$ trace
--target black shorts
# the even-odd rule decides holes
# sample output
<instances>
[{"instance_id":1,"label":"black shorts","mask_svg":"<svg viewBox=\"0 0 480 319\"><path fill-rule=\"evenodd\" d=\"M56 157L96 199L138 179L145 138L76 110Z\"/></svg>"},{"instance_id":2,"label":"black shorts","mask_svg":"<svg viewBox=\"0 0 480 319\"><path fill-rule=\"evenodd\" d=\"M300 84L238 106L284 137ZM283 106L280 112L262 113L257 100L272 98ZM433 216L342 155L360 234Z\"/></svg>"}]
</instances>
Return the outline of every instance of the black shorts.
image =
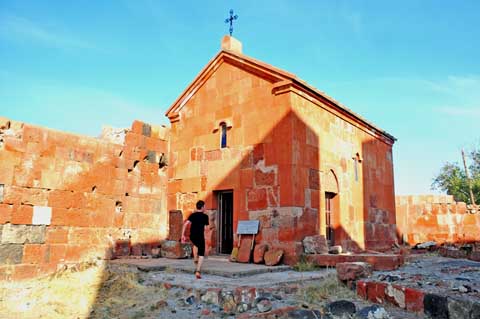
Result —
<instances>
[{"instance_id":1,"label":"black shorts","mask_svg":"<svg viewBox=\"0 0 480 319\"><path fill-rule=\"evenodd\" d=\"M198 256L204 256L205 252L205 241L204 237L191 237L190 239L194 246L196 246L198 250Z\"/></svg>"}]
</instances>

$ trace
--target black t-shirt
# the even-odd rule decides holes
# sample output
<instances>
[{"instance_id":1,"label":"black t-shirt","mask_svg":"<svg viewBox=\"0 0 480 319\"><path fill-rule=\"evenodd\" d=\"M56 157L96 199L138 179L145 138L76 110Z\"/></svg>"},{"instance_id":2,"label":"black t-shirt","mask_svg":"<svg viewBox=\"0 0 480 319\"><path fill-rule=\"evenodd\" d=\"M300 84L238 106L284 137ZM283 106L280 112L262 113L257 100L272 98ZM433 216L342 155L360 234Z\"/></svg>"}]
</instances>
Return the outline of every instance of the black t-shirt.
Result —
<instances>
[{"instance_id":1,"label":"black t-shirt","mask_svg":"<svg viewBox=\"0 0 480 319\"><path fill-rule=\"evenodd\" d=\"M209 219L207 215L202 212L193 212L188 218L188 219L191 223L190 232L190 237L197 238L203 238L204 236L204 227L209 224Z\"/></svg>"}]
</instances>

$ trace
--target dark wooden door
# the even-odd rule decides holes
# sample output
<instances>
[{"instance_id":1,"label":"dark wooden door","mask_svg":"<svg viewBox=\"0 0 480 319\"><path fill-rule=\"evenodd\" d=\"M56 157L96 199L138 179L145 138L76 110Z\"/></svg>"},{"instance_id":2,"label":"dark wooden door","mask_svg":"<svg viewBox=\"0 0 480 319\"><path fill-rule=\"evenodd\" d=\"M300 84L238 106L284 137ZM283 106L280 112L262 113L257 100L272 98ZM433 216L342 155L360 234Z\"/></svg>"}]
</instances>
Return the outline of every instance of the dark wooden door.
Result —
<instances>
[{"instance_id":1,"label":"dark wooden door","mask_svg":"<svg viewBox=\"0 0 480 319\"><path fill-rule=\"evenodd\" d=\"M219 254L229 254L232 252L233 244L233 191L222 191L217 193L218 199L218 210L219 214L218 223L218 246L217 244Z\"/></svg>"},{"instance_id":2,"label":"dark wooden door","mask_svg":"<svg viewBox=\"0 0 480 319\"><path fill-rule=\"evenodd\" d=\"M333 200L336 195L335 193L327 192L325 192L325 199L326 231L326 238L330 246L335 244L335 237L333 223L334 225L334 200Z\"/></svg>"}]
</instances>

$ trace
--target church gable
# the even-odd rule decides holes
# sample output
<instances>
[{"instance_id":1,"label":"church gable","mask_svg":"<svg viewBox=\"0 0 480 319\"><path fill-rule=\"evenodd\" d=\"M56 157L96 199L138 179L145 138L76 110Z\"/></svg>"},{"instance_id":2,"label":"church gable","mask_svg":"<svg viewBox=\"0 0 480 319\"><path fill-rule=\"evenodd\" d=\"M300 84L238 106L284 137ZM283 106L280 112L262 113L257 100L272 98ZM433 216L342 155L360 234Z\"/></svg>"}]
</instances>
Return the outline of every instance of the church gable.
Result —
<instances>
[{"instance_id":1,"label":"church gable","mask_svg":"<svg viewBox=\"0 0 480 319\"><path fill-rule=\"evenodd\" d=\"M263 99L271 90L271 82L228 62L223 62L202 84L186 101L183 106L179 111L179 120L194 120L195 117L201 117L200 122L219 125L221 121L233 121L233 115L236 112L246 113L249 107L253 106L258 99Z\"/></svg>"}]
</instances>

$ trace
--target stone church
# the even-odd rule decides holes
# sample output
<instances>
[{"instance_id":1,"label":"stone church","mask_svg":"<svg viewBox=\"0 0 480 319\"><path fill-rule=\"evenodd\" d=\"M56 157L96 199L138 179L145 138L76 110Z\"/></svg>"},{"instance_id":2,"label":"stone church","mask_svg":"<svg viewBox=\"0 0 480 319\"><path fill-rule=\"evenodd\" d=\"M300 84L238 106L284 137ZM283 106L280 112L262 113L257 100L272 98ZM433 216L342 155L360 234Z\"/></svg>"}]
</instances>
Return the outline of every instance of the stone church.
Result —
<instances>
[{"instance_id":1,"label":"stone church","mask_svg":"<svg viewBox=\"0 0 480 319\"><path fill-rule=\"evenodd\" d=\"M168 200L168 210L181 209L186 219L197 199L205 199L213 230L207 234L212 253L229 254L236 243L236 230L239 220L260 220L260 228L255 243L267 243L270 247L284 249L286 263L294 262L302 252L302 238L312 235L324 235L331 245L341 245L344 251L387 250L396 241L395 207L392 147L395 141L394 137L361 117L322 92L292 74L242 54L242 44L230 35L222 39L220 52L209 62L166 112L171 124L170 141Z\"/></svg>"}]
</instances>

